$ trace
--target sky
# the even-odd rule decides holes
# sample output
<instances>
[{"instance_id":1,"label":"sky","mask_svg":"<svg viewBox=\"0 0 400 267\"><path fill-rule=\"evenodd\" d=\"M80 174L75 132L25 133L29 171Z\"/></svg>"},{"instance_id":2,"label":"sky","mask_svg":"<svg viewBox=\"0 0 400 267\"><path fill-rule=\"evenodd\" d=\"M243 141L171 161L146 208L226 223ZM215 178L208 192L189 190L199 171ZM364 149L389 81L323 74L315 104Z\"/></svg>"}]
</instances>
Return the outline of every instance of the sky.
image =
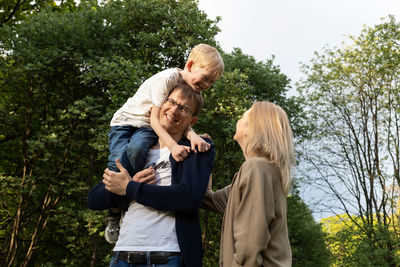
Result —
<instances>
[{"instance_id":1,"label":"sky","mask_svg":"<svg viewBox=\"0 0 400 267\"><path fill-rule=\"evenodd\" d=\"M398 19L400 14L400 0L395 0L198 0L198 6L212 19L220 15L221 21L217 24L222 31L215 37L225 52L231 52L233 48L240 48L245 54L253 56L259 61L263 61L275 56L274 64L280 66L282 73L286 74L292 81L292 87L303 75L299 68L299 62L308 63L314 56L314 51L321 51L325 45L331 48L342 46L343 41L350 42L346 35L353 35L358 36L364 25L372 26L380 23L382 18L392 14Z\"/></svg>"}]
</instances>

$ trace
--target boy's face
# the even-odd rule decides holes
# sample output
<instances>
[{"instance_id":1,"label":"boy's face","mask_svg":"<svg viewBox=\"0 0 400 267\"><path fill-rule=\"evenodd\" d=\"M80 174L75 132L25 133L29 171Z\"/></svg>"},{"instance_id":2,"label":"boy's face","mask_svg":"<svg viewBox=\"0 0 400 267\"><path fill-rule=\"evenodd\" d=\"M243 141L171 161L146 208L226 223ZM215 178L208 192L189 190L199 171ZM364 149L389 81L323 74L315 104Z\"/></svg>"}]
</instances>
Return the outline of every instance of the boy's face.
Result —
<instances>
[{"instance_id":1,"label":"boy's face","mask_svg":"<svg viewBox=\"0 0 400 267\"><path fill-rule=\"evenodd\" d=\"M203 68L197 67L192 64L187 67L188 73L188 78L186 81L187 84L192 87L195 91L200 92L206 89L210 88L215 81L215 79L211 71Z\"/></svg>"}]
</instances>

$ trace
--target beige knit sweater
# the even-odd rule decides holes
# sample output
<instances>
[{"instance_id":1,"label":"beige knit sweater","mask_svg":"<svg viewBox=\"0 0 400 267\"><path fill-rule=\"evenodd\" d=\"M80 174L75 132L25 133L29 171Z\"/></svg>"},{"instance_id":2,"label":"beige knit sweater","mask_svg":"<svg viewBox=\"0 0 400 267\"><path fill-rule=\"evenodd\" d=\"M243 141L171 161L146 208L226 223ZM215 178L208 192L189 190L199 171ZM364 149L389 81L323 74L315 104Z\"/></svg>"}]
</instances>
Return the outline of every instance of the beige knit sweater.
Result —
<instances>
[{"instance_id":1,"label":"beige knit sweater","mask_svg":"<svg viewBox=\"0 0 400 267\"><path fill-rule=\"evenodd\" d=\"M231 184L221 190L214 192L208 189L202 206L224 214L221 232L220 253L220 266L226 267L241 266L251 267L260 266L276 267L291 266L291 250L288 235L286 215L286 197L282 190L279 173L275 167L264 158L254 157L245 161L234 177Z\"/></svg>"}]
</instances>

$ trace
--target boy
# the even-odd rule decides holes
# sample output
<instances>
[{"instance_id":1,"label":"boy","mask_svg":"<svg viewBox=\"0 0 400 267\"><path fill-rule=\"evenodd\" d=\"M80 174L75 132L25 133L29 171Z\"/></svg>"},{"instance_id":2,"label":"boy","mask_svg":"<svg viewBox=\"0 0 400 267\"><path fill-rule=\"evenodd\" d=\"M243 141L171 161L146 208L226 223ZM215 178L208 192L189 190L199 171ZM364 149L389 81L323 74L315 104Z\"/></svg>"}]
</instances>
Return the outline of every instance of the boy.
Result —
<instances>
[{"instance_id":1,"label":"boy","mask_svg":"<svg viewBox=\"0 0 400 267\"><path fill-rule=\"evenodd\" d=\"M185 83L192 87L198 93L208 88L223 74L224 64L222 58L216 49L206 44L199 44L192 49L183 70L176 68L164 70L147 79L139 88L133 97L129 98L125 104L115 113L110 123L111 129L109 133L109 146L110 152L108 166L110 170L118 172L119 170L114 162L119 158L123 166L127 169L131 176L144 167L146 156L151 146L160 138L167 146L171 152L173 158L177 161L183 161L188 155L191 149L196 153L197 151L202 152L208 150L210 145L201 138L189 127L185 133L185 137L191 141L191 147L179 145L171 137L166 130L161 127L159 120L160 109L168 94L177 84ZM108 242L114 243L118 237L119 219L119 209L111 209L108 219L106 231L105 235ZM187 116L191 116L190 111L187 111ZM179 104L178 107L185 111Z\"/></svg>"}]
</instances>

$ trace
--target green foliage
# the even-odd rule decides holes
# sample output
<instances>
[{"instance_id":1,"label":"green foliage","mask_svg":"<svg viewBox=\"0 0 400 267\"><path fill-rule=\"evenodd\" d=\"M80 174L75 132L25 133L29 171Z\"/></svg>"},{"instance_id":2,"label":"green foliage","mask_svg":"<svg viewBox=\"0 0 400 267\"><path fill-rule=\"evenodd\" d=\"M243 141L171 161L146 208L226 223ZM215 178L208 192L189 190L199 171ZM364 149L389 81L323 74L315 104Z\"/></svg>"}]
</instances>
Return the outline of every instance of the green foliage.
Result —
<instances>
[{"instance_id":1,"label":"green foliage","mask_svg":"<svg viewBox=\"0 0 400 267\"><path fill-rule=\"evenodd\" d=\"M315 266L317 267L330 266L330 253L325 244L325 235L322 230L322 225L315 222L310 209L306 205L299 196L297 188L297 182L294 182L291 191L291 193L287 201L287 220L289 233L289 237L292 250L292 266Z\"/></svg>"},{"instance_id":2,"label":"green foliage","mask_svg":"<svg viewBox=\"0 0 400 267\"><path fill-rule=\"evenodd\" d=\"M40 0L32 2L25 0L0 0L0 26L7 24L13 24L26 18L38 12L43 9L53 6L55 6L55 1L51 0Z\"/></svg>"},{"instance_id":3,"label":"green foliage","mask_svg":"<svg viewBox=\"0 0 400 267\"><path fill-rule=\"evenodd\" d=\"M332 258L333 266L397 266L400 262L399 252L392 248L399 246L399 240L395 238L395 232L399 230L398 219L395 220L391 229L388 229L378 223L375 217L375 222L377 226L373 236L368 236L368 233L360 229L356 224L363 224L361 217L353 216L351 220L345 215L337 215L320 220L323 225L323 229L327 236L326 240L328 247L332 254ZM371 226L365 225L365 229Z\"/></svg>"},{"instance_id":4,"label":"green foliage","mask_svg":"<svg viewBox=\"0 0 400 267\"><path fill-rule=\"evenodd\" d=\"M294 97L286 97L286 94L290 88L290 79L280 71L279 66L274 65L274 56L265 61L256 61L254 57L243 54L240 48L235 48L232 53L224 56L224 61L226 66L225 71L228 72L237 71L245 80L247 84L246 88L241 88L246 91L243 98L251 102L256 101L269 101L277 104L284 108L288 115L295 135L300 136L306 134L304 127L305 114L303 113L301 105L301 99Z\"/></svg>"},{"instance_id":5,"label":"green foliage","mask_svg":"<svg viewBox=\"0 0 400 267\"><path fill-rule=\"evenodd\" d=\"M188 49L201 41L214 44L213 37L217 31L214 21L208 20L192 1L118 1L100 5L84 2L73 12L46 10L35 14L15 25L4 25L0 28L2 39L0 46L0 120L3 126L0 133L2 148L0 152L1 193L4 197L0 206L2 222L1 235L4 241L1 250L1 261L21 265L45 263L49 265L67 265L71 266L97 264L105 265L111 252L111 246L104 242L102 213L91 212L86 207L86 197L88 189L99 180L106 165L108 125L112 114L128 97L132 95L145 78L164 68L183 66Z\"/></svg>"},{"instance_id":6,"label":"green foliage","mask_svg":"<svg viewBox=\"0 0 400 267\"><path fill-rule=\"evenodd\" d=\"M18 23L5 23L0 28L0 122L2 126L0 133L0 194L2 198L0 205L1 230L0 237L4 241L0 249L0 260L15 265L43 266L85 266L108 265L112 246L104 241L104 212L94 212L86 209L86 198L89 188L99 181L106 164L108 154L107 137L111 116L136 90L145 79L157 72L168 67L182 67L191 47L200 42L216 46L214 37L218 31L215 21L208 19L204 13L197 9L197 1L153 0L146 1L132 0L108 1L98 5L95 1L82 1L78 7L73 1L64 1L58 6L41 9L26 16L17 18ZM233 139L237 120L254 100L267 100L278 103L291 114L300 114L299 104L294 100L285 98L289 80L271 60L260 62L236 49L231 55L222 52L226 65L225 75L204 95L206 104L195 129L198 133L209 133L218 148L214 174L214 188L220 188L229 183L244 159L239 147ZM201 211L201 220L205 237L205 266L216 266L218 262L221 216Z\"/></svg>"},{"instance_id":7,"label":"green foliage","mask_svg":"<svg viewBox=\"0 0 400 267\"><path fill-rule=\"evenodd\" d=\"M215 190L230 184L232 178L239 169L244 160L241 149L233 138L236 131L236 122L255 100L261 101L265 100L278 103L290 114L300 110L297 102L284 99L283 95L287 90L289 81L285 75L280 72L278 67L274 65L272 59L265 62L256 62L253 57L243 54L240 49L236 49L230 54L223 54L225 65L225 72L221 79L215 83L211 89L204 92L205 105L199 116L199 120L195 127L196 132L201 133L207 132L212 138L217 148L216 162L213 172L213 186ZM291 240L292 248L295 252L294 257L300 267L302 263L306 263L310 266L323 266L327 264L329 257L324 245L320 226L315 224L310 212L297 195L288 200L288 206L292 206L288 211L288 218L293 217L292 224L288 224L292 232ZM217 266L221 221L221 215L211 214L200 211L203 227L205 253L204 266ZM309 243L310 236L316 239ZM295 133L301 135L300 130ZM303 223L303 228L298 226ZM298 217L305 213L304 217Z\"/></svg>"},{"instance_id":8,"label":"green foliage","mask_svg":"<svg viewBox=\"0 0 400 267\"><path fill-rule=\"evenodd\" d=\"M325 48L322 53L317 53L310 65L304 67L304 71L307 76L298 86L304 99L304 107L308 115L307 127L313 131L308 134L309 139L303 139L303 165L300 169L311 184L322 190L325 203L332 199L333 205L329 208L337 214L343 214L340 219L345 228L329 239L334 260L339 266L397 266L399 262L399 231L394 225L398 224L396 207L399 195L400 177L400 152L399 148L400 140L399 128L400 122L400 82L399 78L400 52L400 24L390 15L379 24L372 27L365 27L358 36L350 36L350 43L339 48Z\"/></svg>"},{"instance_id":9,"label":"green foliage","mask_svg":"<svg viewBox=\"0 0 400 267\"><path fill-rule=\"evenodd\" d=\"M251 104L246 98L246 92L249 87L246 81L248 78L237 70L230 72L226 72L220 80L216 82L214 86L203 94L205 105L199 116L199 120L195 126L196 133L207 133L211 136L216 148L216 158L213 173L213 185L214 189L219 189L230 183L233 176L241 164L244 160L242 153L239 146L233 139L234 134L236 130L236 122L238 119ZM205 250L203 262L204 266L218 266L221 222L222 216L208 212L200 211L201 221L203 225L204 245Z\"/></svg>"}]
</instances>

